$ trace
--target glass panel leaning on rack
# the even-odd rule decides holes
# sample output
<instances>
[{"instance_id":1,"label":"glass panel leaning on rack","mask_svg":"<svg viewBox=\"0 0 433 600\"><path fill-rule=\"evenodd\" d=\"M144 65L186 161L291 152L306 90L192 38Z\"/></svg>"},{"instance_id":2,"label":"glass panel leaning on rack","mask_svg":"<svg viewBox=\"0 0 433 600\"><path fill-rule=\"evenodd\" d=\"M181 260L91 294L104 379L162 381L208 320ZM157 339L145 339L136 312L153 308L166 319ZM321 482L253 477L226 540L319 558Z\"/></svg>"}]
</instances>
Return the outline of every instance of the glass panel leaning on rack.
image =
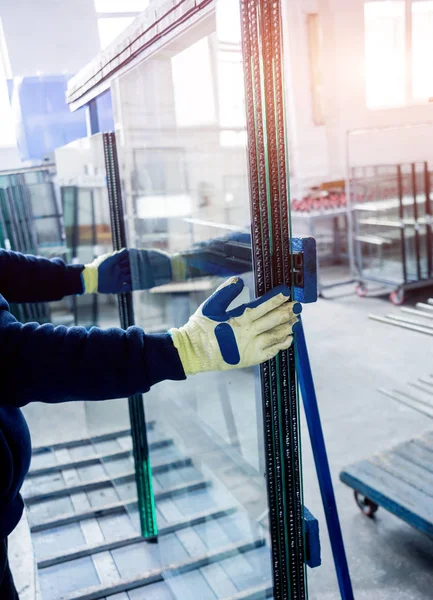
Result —
<instances>
[{"instance_id":1,"label":"glass panel leaning on rack","mask_svg":"<svg viewBox=\"0 0 433 600\"><path fill-rule=\"evenodd\" d=\"M155 337L145 339L145 351L158 380L168 376L186 381L158 383L144 398L138 393L124 401L89 404L86 408L87 427L93 446L98 480L72 487L83 489L89 503L79 517L97 519L102 538L113 525L126 539L99 543L91 552L105 552L104 565L110 563L121 577L113 588L103 578L83 595L104 598L116 591L182 600L193 598L306 600L305 564L319 565L317 523L314 519L316 548L313 560L306 534L308 513L303 507L298 395L294 347L286 328L276 350L245 361L239 341L250 330L266 337L266 328L240 326L254 314L244 303L268 293L276 300L279 285L285 300L315 301L314 240L292 240L288 202L288 171L286 155L280 2L265 0L221 0L207 4L201 20L192 19L173 40L140 55L130 68L118 70L112 89L116 133L99 134L80 143L80 153L61 167L65 172L83 162L82 178L64 180L68 218L67 231L72 249L79 247L76 232L82 225L71 185L82 187L86 177L100 175L106 185L114 249L122 255L127 245L133 291L118 295L121 328L136 324ZM174 360L157 363L158 342L165 343ZM312 274L314 293L307 299L306 288ZM233 311L233 325L228 327L224 312ZM266 308L260 299L254 301L254 311ZM220 285L230 276L235 275L229 287ZM184 369L174 374L173 363ZM271 320L285 312L273 311ZM206 336L206 344L193 342ZM248 366L261 362L260 370ZM303 251L311 241L310 254Z\"/></svg>"},{"instance_id":2,"label":"glass panel leaning on rack","mask_svg":"<svg viewBox=\"0 0 433 600\"><path fill-rule=\"evenodd\" d=\"M133 292L136 323L150 333L184 325L190 316L229 275L241 275L246 285L231 307L255 298L255 284L252 272L251 221L258 223L267 200L256 198L256 215L250 215L243 67L239 4L230 0L218 0L209 16L119 78L114 87L115 120L119 127L119 160L127 217L129 246L154 250L151 261L169 261L169 272L149 281L146 290ZM147 545L138 564L132 548L123 550L121 576L136 577L159 566L168 598L171 592L178 600L225 598L253 590L257 599L269 597L274 584L277 598L289 598L294 590L299 590L299 598L305 598L301 489L297 437L297 405L293 354L286 355L264 367L262 374L263 389L272 390L266 410L287 408L291 421L279 429L278 417L263 413L259 371L251 368L192 376L184 382L166 382L155 387L145 397L147 420L153 423L152 436L171 444L163 449L164 458L150 450L158 527L158 549ZM274 246L281 255L275 261L282 269L273 275L269 252L261 266L264 286L256 288L261 295L279 283L291 283L285 277L290 268L286 188L279 189L283 210L276 203L268 217L272 224L254 243L270 249L275 226ZM296 530L296 554L278 550L279 543L285 545ZM271 158L282 166L286 162L283 143ZM281 93L281 78L275 88L269 79L267 94ZM290 440L291 448L279 446L280 435ZM269 145L275 148L276 133L269 132ZM286 465L283 454L291 452L291 466ZM284 136L284 125L280 116L278 135ZM287 496L276 491L280 485L287 486ZM289 534L286 514L295 526ZM274 40L275 48L281 53L281 40ZM278 38L278 17L272 25ZM278 560L285 562L283 568L273 568ZM279 481L276 473L284 473L285 483ZM280 375L285 383L283 391L278 383ZM270 11L266 17L269 28L272 19ZM265 472L271 493L269 503ZM278 230L287 232L280 240ZM274 517L268 520L269 509Z\"/></svg>"}]
</instances>

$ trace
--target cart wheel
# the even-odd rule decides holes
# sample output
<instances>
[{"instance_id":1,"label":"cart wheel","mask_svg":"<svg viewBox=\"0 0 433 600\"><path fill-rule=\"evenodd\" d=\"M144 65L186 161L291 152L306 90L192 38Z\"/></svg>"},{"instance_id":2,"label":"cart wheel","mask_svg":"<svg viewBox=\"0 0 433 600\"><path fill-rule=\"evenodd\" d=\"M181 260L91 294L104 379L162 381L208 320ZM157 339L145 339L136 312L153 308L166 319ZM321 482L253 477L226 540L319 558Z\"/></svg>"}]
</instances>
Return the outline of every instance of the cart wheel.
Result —
<instances>
[{"instance_id":1,"label":"cart wheel","mask_svg":"<svg viewBox=\"0 0 433 600\"><path fill-rule=\"evenodd\" d=\"M367 294L368 290L367 286L363 283L358 283L355 288L355 290L356 294L360 297L365 297Z\"/></svg>"},{"instance_id":2,"label":"cart wheel","mask_svg":"<svg viewBox=\"0 0 433 600\"><path fill-rule=\"evenodd\" d=\"M377 504L359 492L355 490L354 493L355 500L357 504L365 516L372 518L379 508L378 504Z\"/></svg>"},{"instance_id":3,"label":"cart wheel","mask_svg":"<svg viewBox=\"0 0 433 600\"><path fill-rule=\"evenodd\" d=\"M394 305L399 306L403 304L404 302L405 297L404 290L400 288L401 289L394 290L390 295L390 300Z\"/></svg>"}]
</instances>

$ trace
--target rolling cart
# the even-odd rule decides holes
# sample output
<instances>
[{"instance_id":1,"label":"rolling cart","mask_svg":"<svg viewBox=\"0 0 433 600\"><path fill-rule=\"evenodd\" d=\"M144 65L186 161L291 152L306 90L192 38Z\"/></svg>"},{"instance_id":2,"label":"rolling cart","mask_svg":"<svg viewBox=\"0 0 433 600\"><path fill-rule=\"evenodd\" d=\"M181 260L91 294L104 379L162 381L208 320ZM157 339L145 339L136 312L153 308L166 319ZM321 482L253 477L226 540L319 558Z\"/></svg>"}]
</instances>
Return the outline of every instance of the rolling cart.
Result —
<instances>
[{"instance_id":1,"label":"rolling cart","mask_svg":"<svg viewBox=\"0 0 433 600\"><path fill-rule=\"evenodd\" d=\"M355 259L358 276L357 293L361 297L366 295L368 282L376 282L393 288L390 294L390 301L397 306L404 303L405 291L433 285L432 258L432 211L430 193L430 174L427 162L378 166L353 169L351 184L352 188L357 188L367 195L366 201L353 206Z\"/></svg>"},{"instance_id":2,"label":"rolling cart","mask_svg":"<svg viewBox=\"0 0 433 600\"><path fill-rule=\"evenodd\" d=\"M340 475L341 481L353 489L356 502L363 513L368 517L373 517L380 506L424 533L433 536L433 431L400 444L392 449L351 465L342 471Z\"/></svg>"}]
</instances>

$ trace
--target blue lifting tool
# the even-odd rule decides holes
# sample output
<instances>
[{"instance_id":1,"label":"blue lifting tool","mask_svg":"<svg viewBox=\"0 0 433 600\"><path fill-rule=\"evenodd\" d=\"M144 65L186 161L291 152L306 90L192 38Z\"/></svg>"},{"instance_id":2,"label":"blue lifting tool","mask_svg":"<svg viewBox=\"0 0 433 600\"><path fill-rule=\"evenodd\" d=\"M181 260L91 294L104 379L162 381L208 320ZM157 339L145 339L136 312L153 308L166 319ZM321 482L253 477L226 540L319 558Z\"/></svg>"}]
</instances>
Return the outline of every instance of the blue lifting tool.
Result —
<instances>
[{"instance_id":1,"label":"blue lifting tool","mask_svg":"<svg viewBox=\"0 0 433 600\"><path fill-rule=\"evenodd\" d=\"M317 399L302 321L300 319L300 324L296 330L295 339L295 346L297 358L296 367L315 464L328 530L339 587L342 600L354 600L354 596L351 581L338 513L322 427ZM299 282L294 281L294 299L299 301L309 303L317 300L316 244L314 238L293 238L292 243L292 255L294 262L298 259L299 267ZM308 521L304 520L308 535ZM310 552L313 545L310 539Z\"/></svg>"},{"instance_id":2,"label":"blue lifting tool","mask_svg":"<svg viewBox=\"0 0 433 600\"><path fill-rule=\"evenodd\" d=\"M315 389L302 321L295 332L296 366L316 469L331 545L340 592L342 600L353 600L354 596L348 566L339 519ZM251 270L252 265L251 244L251 237L249 233L237 233L199 245L189 253L184 253L191 277L209 274L224 276L244 273ZM303 303L312 303L317 301L317 263L315 238L309 237L291 239L291 264L293 300ZM306 537L306 564L313 568L321 565L319 530L317 521L304 506L304 526Z\"/></svg>"}]
</instances>

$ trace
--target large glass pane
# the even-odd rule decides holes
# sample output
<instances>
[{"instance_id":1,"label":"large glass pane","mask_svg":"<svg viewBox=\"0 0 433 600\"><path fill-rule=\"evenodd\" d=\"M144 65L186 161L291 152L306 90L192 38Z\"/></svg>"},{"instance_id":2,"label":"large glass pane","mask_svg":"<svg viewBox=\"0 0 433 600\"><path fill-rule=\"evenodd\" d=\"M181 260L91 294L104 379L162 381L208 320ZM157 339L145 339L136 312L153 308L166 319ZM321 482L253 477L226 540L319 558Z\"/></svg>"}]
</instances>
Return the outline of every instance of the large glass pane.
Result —
<instances>
[{"instance_id":1,"label":"large glass pane","mask_svg":"<svg viewBox=\"0 0 433 600\"><path fill-rule=\"evenodd\" d=\"M231 271L229 244L249 231L249 207L242 63L239 14L236 3L218 2L214 14L119 79L115 87L116 121L119 125L120 156L131 247L161 249L172 255L202 249L199 277L170 283L134 293L135 321L148 332L180 327ZM258 389L258 373L254 368L236 371L198 375L181 382L164 382L145 395L146 417L154 424L150 439L171 440L170 446L151 451L159 529L159 555L147 550L140 564L122 564L125 573L132 577L158 564L174 597L178 599L227 597L257 587L257 598L265 598L272 583L267 518L267 500L264 476L261 399ZM246 261L233 272L243 273L246 287L235 303L242 303L255 297L250 262ZM207 266L205 254L213 240L219 240L216 267ZM173 465L165 471L160 468L168 461ZM197 560L194 570L187 566ZM206 556L210 564L201 563Z\"/></svg>"},{"instance_id":2,"label":"large glass pane","mask_svg":"<svg viewBox=\"0 0 433 600\"><path fill-rule=\"evenodd\" d=\"M171 256L171 275L163 277L155 267L151 277L142 279L133 295L136 324L151 334L181 326L231 273L243 276L245 287L231 307L255 298L254 279L252 275L246 125L239 6L230 0L220 0L205 18L120 77L113 85L116 130L129 247ZM154 387L139 404L145 407L158 529L158 545L140 542L112 548L109 556L123 581L143 580L143 586L161 579L148 593L179 600L248 597L259 599L272 597L271 537L266 472L274 445L286 452L286 431L297 407L291 371L281 384L277 377L284 372L277 361L269 388L275 393L270 404L280 411L290 392L294 399L287 412L272 418L286 420L265 451L262 399L258 368L197 375L180 382L167 381ZM67 450L71 459L92 452L92 465L78 467L72 483L85 492L85 498L70 490L72 507L92 514L105 540L114 531L133 538L143 530L143 504L152 504L150 496L137 499L137 462L133 460L130 421L132 403L121 400L85 404L85 429L89 442ZM62 188L68 254L71 261L84 263L112 248L111 243L95 243L102 220L97 216L97 195L108 208L106 181L112 182L104 160L107 136L97 135L57 150L58 181ZM279 491L278 539L272 530L275 545L287 547L294 540L287 516L297 501L297 519L302 520L302 491L293 484L289 490L291 507L285 505L284 489ZM118 324L117 309L110 298L103 299L104 315L99 312L98 325ZM77 323L89 326L90 303L85 310L77 310ZM287 552L303 574L304 563L301 551ZM277 246L270 226L265 235L267 244ZM137 440L137 424L145 433L134 412L131 426ZM297 529L296 545L303 547L303 526ZM136 284L140 266L132 261L133 280ZM180 254L187 265L182 274L177 269ZM116 240L118 225L114 219L113 233ZM78 302L93 302L86 296ZM290 256L283 267L289 270ZM285 471L279 480L287 481Z\"/></svg>"}]
</instances>

